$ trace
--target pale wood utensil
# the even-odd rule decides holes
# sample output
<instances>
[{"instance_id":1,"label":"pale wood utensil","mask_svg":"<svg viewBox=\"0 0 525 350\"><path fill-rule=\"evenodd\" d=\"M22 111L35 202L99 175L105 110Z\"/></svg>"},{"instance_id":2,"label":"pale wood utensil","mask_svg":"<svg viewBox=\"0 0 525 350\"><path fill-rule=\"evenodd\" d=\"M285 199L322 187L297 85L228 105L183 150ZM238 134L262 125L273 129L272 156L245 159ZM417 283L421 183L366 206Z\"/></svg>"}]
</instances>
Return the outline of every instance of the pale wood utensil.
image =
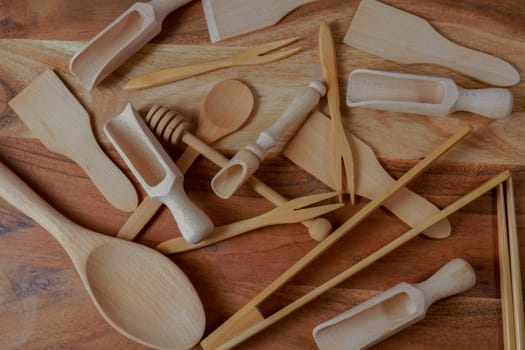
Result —
<instances>
[{"instance_id":1,"label":"pale wood utensil","mask_svg":"<svg viewBox=\"0 0 525 350\"><path fill-rule=\"evenodd\" d=\"M68 254L90 297L103 318L116 330L125 336L146 346L158 349L188 349L197 343L204 333L205 323L204 309L196 292L186 275L170 260L154 250L144 246L111 237L89 230L74 223L62 215L41 198L4 165L0 163L0 196L37 222L53 236Z\"/></svg>"},{"instance_id":2,"label":"pale wood utensil","mask_svg":"<svg viewBox=\"0 0 525 350\"><path fill-rule=\"evenodd\" d=\"M202 3L210 37L212 43L260 29L273 25L280 21L283 17L293 10L307 3L312 2L316 0L262 0L256 1L234 0L203 0Z\"/></svg>"},{"instance_id":3,"label":"pale wood utensil","mask_svg":"<svg viewBox=\"0 0 525 350\"><path fill-rule=\"evenodd\" d=\"M254 103L254 97L250 89L243 82L236 80L224 80L216 85L208 92L201 105L197 128L194 134L205 142L211 144L236 131L247 121L253 109ZM133 240L151 219L161 206L160 202L148 196L141 202L139 206L130 216L118 232L117 237L129 240ZM169 121L175 117L175 113L159 106L151 108L146 118L151 128L166 142L170 142L171 134L176 130L167 128ZM187 147L176 164L183 174L187 171L200 154L191 147ZM155 120L150 119L155 115Z\"/></svg>"},{"instance_id":4,"label":"pale wood utensil","mask_svg":"<svg viewBox=\"0 0 525 350\"><path fill-rule=\"evenodd\" d=\"M326 141L330 136L330 120L320 112L315 112L308 119L293 139L289 143L283 153L286 157L330 187L335 188L333 177L331 171L329 153L331 149ZM377 159L372 149L368 145L352 134L348 134L353 151L356 174L356 194L372 200L381 195L382 191L396 181L386 172ZM383 203L383 206L389 210L411 227L415 227L430 217L438 213L439 209L434 205L424 198L406 188L402 188ZM451 232L450 222L446 219L427 230L423 233L429 237L439 239L448 237Z\"/></svg>"},{"instance_id":5,"label":"pale wood utensil","mask_svg":"<svg viewBox=\"0 0 525 350\"><path fill-rule=\"evenodd\" d=\"M393 61L402 64L429 63L443 66L492 85L501 86L509 86L517 84L520 80L520 73L507 62L496 57L458 45L450 41L437 32L426 20L406 12L374 0L362 0L354 16L344 39L345 43L362 50Z\"/></svg>"},{"instance_id":6,"label":"pale wood utensil","mask_svg":"<svg viewBox=\"0 0 525 350\"><path fill-rule=\"evenodd\" d=\"M184 122L184 118L176 113L172 114L167 109L157 108L152 108L146 119L147 123L153 128L155 133L164 139L175 144L181 141L185 143L214 163L220 167L223 167L228 162L227 158L197 137L187 132L188 124ZM253 176L246 182L253 190L277 206L285 204L287 199ZM312 220L306 220L302 222L308 229L310 236L316 240L321 240L330 233L332 228L330 222L324 218L317 218ZM156 121L164 119L166 115L170 116L166 122L166 127L158 129L159 125Z\"/></svg>"},{"instance_id":7,"label":"pale wood utensil","mask_svg":"<svg viewBox=\"0 0 525 350\"><path fill-rule=\"evenodd\" d=\"M516 218L513 181L511 177L506 181L505 194L507 215L510 257L510 267L512 283L513 307L516 342L516 349L521 350L525 349L525 327L524 316L523 297L519 250L519 245Z\"/></svg>"},{"instance_id":8,"label":"pale wood utensil","mask_svg":"<svg viewBox=\"0 0 525 350\"><path fill-rule=\"evenodd\" d=\"M503 337L504 350L516 350L516 339L514 317L513 311L514 307L513 303L512 284L510 266L509 247L507 225L507 218L505 204L505 192L502 183L497 188L497 210L498 232L498 247L500 282L500 286L502 313Z\"/></svg>"},{"instance_id":9,"label":"pale wood utensil","mask_svg":"<svg viewBox=\"0 0 525 350\"><path fill-rule=\"evenodd\" d=\"M425 318L428 308L438 300L467 291L475 285L476 279L475 271L469 263L462 259L454 259L445 265L425 281L415 284L403 282L339 315L315 327L313 331L313 336L317 345L320 350L351 350L366 349L376 344Z\"/></svg>"},{"instance_id":10,"label":"pale wood utensil","mask_svg":"<svg viewBox=\"0 0 525 350\"><path fill-rule=\"evenodd\" d=\"M327 250L367 217L374 211L387 199L398 190L406 185L430 166L439 157L468 134L472 128L467 124L444 143L416 165L385 190L382 194L372 200L358 212L351 217L315 247L306 254L280 276L200 343L204 350L217 349L228 349L237 345L248 338L268 327L333 286L332 284L340 275L270 316L265 318L258 308L260 304L319 256ZM408 232L403 237L410 235L414 237L424 230L446 217L441 214L449 212L444 210ZM375 254L381 254L377 252L355 264L351 269L357 266L363 267L363 260L370 264ZM391 243L380 250L384 255L394 249ZM506 176L499 181L504 181Z\"/></svg>"},{"instance_id":11,"label":"pale wood utensil","mask_svg":"<svg viewBox=\"0 0 525 350\"><path fill-rule=\"evenodd\" d=\"M148 196L161 202L169 208L179 228L181 234L189 243L198 243L212 232L214 227L209 217L187 197L183 187L184 175L177 167L155 136L142 119L134 110L130 102L123 112L109 121L104 128L105 133L144 189Z\"/></svg>"},{"instance_id":12,"label":"pale wood utensil","mask_svg":"<svg viewBox=\"0 0 525 350\"><path fill-rule=\"evenodd\" d=\"M79 51L72 58L69 65L70 71L81 83L86 89L90 90L117 68L161 31L162 22L169 13L191 1L192 0L152 0L146 3L137 2L91 40Z\"/></svg>"},{"instance_id":13,"label":"pale wood utensil","mask_svg":"<svg viewBox=\"0 0 525 350\"><path fill-rule=\"evenodd\" d=\"M453 80L447 78L421 75L362 69L356 69L351 72L349 76L346 102L349 107L360 107L388 111L392 111L437 116L446 116L457 111L467 111L491 118L497 119L506 117L511 113L513 105L513 95L508 89L500 88L474 89L465 89L457 86Z\"/></svg>"},{"instance_id":14,"label":"pale wood utensil","mask_svg":"<svg viewBox=\"0 0 525 350\"><path fill-rule=\"evenodd\" d=\"M330 204L307 208L304 208L319 202L326 200L338 195L337 191L298 198L289 201L263 214L227 225L216 227L211 235L206 239L196 244L190 244L180 237L168 240L161 243L154 248L165 254L172 254L185 252L197 249L217 243L224 240L232 238L244 233L264 227L274 225L295 223L307 220L324 215L343 206L343 203Z\"/></svg>"},{"instance_id":15,"label":"pale wood utensil","mask_svg":"<svg viewBox=\"0 0 525 350\"><path fill-rule=\"evenodd\" d=\"M9 102L10 106L30 129L33 136L37 138L52 151L65 155L77 163L87 174L99 190L112 205L121 210L129 212L136 208L138 201L138 197L135 189L129 180L101 149L92 132L89 115L56 74L51 70L45 70L41 75Z\"/></svg>"},{"instance_id":16,"label":"pale wood utensil","mask_svg":"<svg viewBox=\"0 0 525 350\"><path fill-rule=\"evenodd\" d=\"M255 143L250 144L238 152L232 159L228 161L214 177L211 182L211 186L215 194L221 198L226 199L232 196L258 168L266 153L275 146L285 131L292 125L300 124L310 113L313 108L318 105L320 98L326 93L326 89L323 83L314 81L293 100L289 106L279 118L273 123L271 127L263 131L258 137Z\"/></svg>"},{"instance_id":17,"label":"pale wood utensil","mask_svg":"<svg viewBox=\"0 0 525 350\"><path fill-rule=\"evenodd\" d=\"M327 86L327 97L331 120L331 135L330 133L331 151L330 155L331 161L332 175L334 178L335 189L340 193L349 192L352 204L355 204L355 176L354 161L351 147L345 133L342 121L340 96L338 78L338 71L335 45L330 28L327 23L322 23L319 32L319 43L320 57L323 77Z\"/></svg>"},{"instance_id":18,"label":"pale wood utensil","mask_svg":"<svg viewBox=\"0 0 525 350\"><path fill-rule=\"evenodd\" d=\"M265 64L278 61L293 55L302 50L300 47L273 53L269 53L299 40L299 38L295 38L287 39L263 44L253 47L227 58L185 66L166 69L150 73L131 79L124 87L125 90L138 90L157 86L181 80L208 72L230 67L258 65Z\"/></svg>"}]
</instances>

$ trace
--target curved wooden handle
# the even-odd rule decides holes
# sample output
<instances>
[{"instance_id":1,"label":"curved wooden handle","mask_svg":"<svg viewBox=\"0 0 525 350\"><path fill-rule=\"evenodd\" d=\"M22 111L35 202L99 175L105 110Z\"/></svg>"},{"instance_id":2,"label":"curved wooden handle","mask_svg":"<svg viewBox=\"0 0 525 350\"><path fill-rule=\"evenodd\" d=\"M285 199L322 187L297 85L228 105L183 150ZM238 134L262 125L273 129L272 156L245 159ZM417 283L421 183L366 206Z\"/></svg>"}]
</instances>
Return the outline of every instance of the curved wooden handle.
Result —
<instances>
[{"instance_id":1,"label":"curved wooden handle","mask_svg":"<svg viewBox=\"0 0 525 350\"><path fill-rule=\"evenodd\" d=\"M471 90L458 87L459 92L459 96L458 100L452 109L452 111L467 111L491 118L498 119L507 117L512 112L513 104L513 95L508 89L502 88L473 89Z\"/></svg>"},{"instance_id":2,"label":"curved wooden handle","mask_svg":"<svg viewBox=\"0 0 525 350\"><path fill-rule=\"evenodd\" d=\"M181 234L186 241L193 244L199 242L211 233L215 227L207 215L188 198L184 190L182 181L176 181L169 194L170 195L154 198L165 204L170 210L179 228Z\"/></svg>"},{"instance_id":3,"label":"curved wooden handle","mask_svg":"<svg viewBox=\"0 0 525 350\"><path fill-rule=\"evenodd\" d=\"M425 309L438 300L466 291L473 287L476 282L476 276L473 267L466 261L462 259L455 259L446 264L428 279L415 285L415 287L422 291L425 297Z\"/></svg>"},{"instance_id":4,"label":"curved wooden handle","mask_svg":"<svg viewBox=\"0 0 525 350\"><path fill-rule=\"evenodd\" d=\"M185 5L192 0L150 0L149 2L154 9L155 13L160 21L164 20L167 15L173 11Z\"/></svg>"}]
</instances>

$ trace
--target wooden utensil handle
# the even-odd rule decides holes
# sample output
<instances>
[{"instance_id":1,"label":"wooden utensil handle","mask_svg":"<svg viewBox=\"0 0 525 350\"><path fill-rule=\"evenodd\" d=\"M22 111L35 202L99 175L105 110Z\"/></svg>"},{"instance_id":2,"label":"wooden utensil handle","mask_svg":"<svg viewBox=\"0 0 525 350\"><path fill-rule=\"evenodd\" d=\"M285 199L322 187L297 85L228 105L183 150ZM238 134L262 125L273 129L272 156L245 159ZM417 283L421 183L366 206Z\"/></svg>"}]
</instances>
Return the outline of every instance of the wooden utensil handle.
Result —
<instances>
[{"instance_id":1,"label":"wooden utensil handle","mask_svg":"<svg viewBox=\"0 0 525 350\"><path fill-rule=\"evenodd\" d=\"M264 159L264 154L271 148L275 146L277 142L287 128L294 123L298 123L306 118L314 107L319 103L320 98L326 94L326 87L321 81L314 81L295 98L284 112L271 127L261 133L256 142L256 147L249 149L253 151L257 150L256 154L260 159Z\"/></svg>"},{"instance_id":2,"label":"wooden utensil handle","mask_svg":"<svg viewBox=\"0 0 525 350\"><path fill-rule=\"evenodd\" d=\"M150 0L149 4L150 3L154 9L157 16L159 20L163 20L167 15L178 8L184 6L192 0Z\"/></svg>"},{"instance_id":3,"label":"wooden utensil handle","mask_svg":"<svg viewBox=\"0 0 525 350\"><path fill-rule=\"evenodd\" d=\"M458 87L459 93L459 98L451 111L469 111L484 116L497 119L506 117L511 113L513 106L513 95L508 89L500 88L474 89L465 89Z\"/></svg>"},{"instance_id":4,"label":"wooden utensil handle","mask_svg":"<svg viewBox=\"0 0 525 350\"><path fill-rule=\"evenodd\" d=\"M170 210L176 221L182 236L190 243L196 243L202 240L213 231L214 225L206 214L194 203L188 198L184 190L182 181L176 181L169 194L170 195L155 198L166 205Z\"/></svg>"},{"instance_id":5,"label":"wooden utensil handle","mask_svg":"<svg viewBox=\"0 0 525 350\"><path fill-rule=\"evenodd\" d=\"M461 293L473 287L476 282L476 277L475 272L471 265L466 261L462 259L454 259L446 264L428 279L415 285L415 287L422 291L425 297L425 308L427 308L436 301L446 297Z\"/></svg>"}]
</instances>

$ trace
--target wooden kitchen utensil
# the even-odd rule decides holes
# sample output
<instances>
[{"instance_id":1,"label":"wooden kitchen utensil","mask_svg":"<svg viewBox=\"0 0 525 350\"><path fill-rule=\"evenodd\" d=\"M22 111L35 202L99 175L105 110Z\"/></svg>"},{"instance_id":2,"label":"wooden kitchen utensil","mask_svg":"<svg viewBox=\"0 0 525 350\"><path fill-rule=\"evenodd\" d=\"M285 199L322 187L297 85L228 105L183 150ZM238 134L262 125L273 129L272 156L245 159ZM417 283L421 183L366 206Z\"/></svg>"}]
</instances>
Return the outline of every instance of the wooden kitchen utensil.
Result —
<instances>
[{"instance_id":1,"label":"wooden kitchen utensil","mask_svg":"<svg viewBox=\"0 0 525 350\"><path fill-rule=\"evenodd\" d=\"M227 225L216 227L213 233L206 239L196 244L190 244L183 239L179 237L165 241L156 246L156 249L165 254L169 254L180 253L202 248L256 229L273 225L295 223L324 215L343 206L343 203L330 204L306 208L314 204L331 198L339 194L336 192L330 192L293 199L263 214Z\"/></svg>"},{"instance_id":2,"label":"wooden kitchen utensil","mask_svg":"<svg viewBox=\"0 0 525 350\"><path fill-rule=\"evenodd\" d=\"M271 127L262 132L257 139L255 143L247 145L244 149L240 150L231 160L227 162L213 178L211 182L211 186L215 194L221 198L226 199L235 193L239 188L258 168L268 150L275 146L287 128L292 125L301 123L309 114L314 107L318 104L321 97L326 93L326 89L323 83L314 81L293 100L289 106Z\"/></svg>"},{"instance_id":3,"label":"wooden kitchen utensil","mask_svg":"<svg viewBox=\"0 0 525 350\"><path fill-rule=\"evenodd\" d=\"M498 86L509 86L517 84L520 80L520 73L507 62L496 57L458 45L450 41L437 32L426 20L406 12L374 0L362 0L353 18L349 29L344 39L346 44L395 62L403 64L426 63L440 65L487 83Z\"/></svg>"},{"instance_id":4,"label":"wooden kitchen utensil","mask_svg":"<svg viewBox=\"0 0 525 350\"><path fill-rule=\"evenodd\" d=\"M330 120L320 112L315 112L308 119L293 139L289 143L283 153L286 157L330 187L335 188L331 171L329 153L331 149L326 142L330 136ZM352 134L348 134L352 146L356 173L356 194L372 200L377 197L395 181L383 168L375 156L373 151L368 145ZM383 206L388 209L411 227L415 227L430 217L438 213L439 209L424 198L406 188L402 188L384 202ZM449 237L451 230L450 223L446 219L427 230L423 233L429 237L439 239Z\"/></svg>"},{"instance_id":5,"label":"wooden kitchen utensil","mask_svg":"<svg viewBox=\"0 0 525 350\"><path fill-rule=\"evenodd\" d=\"M229 161L226 157L195 136L187 132L188 123L184 122L184 117L171 112L167 109L159 107L154 107L149 111L146 121L158 136L175 144L182 141L195 150L220 167L222 167ZM273 203L278 206L286 203L287 199L253 176L247 180L247 184L256 192ZM310 236L314 239L320 240L327 236L331 231L331 224L326 218L317 218L316 219L303 221L302 224L308 228ZM164 120L164 122L158 122Z\"/></svg>"},{"instance_id":6,"label":"wooden kitchen utensil","mask_svg":"<svg viewBox=\"0 0 525 350\"><path fill-rule=\"evenodd\" d=\"M47 69L41 75L9 102L10 106L31 130L33 136L37 138L52 151L65 155L77 163L87 174L99 190L112 205L121 210L130 212L136 208L138 201L138 196L131 182L107 156L101 149L92 132L89 115L86 111L53 71Z\"/></svg>"},{"instance_id":7,"label":"wooden kitchen utensil","mask_svg":"<svg viewBox=\"0 0 525 350\"><path fill-rule=\"evenodd\" d=\"M138 90L157 86L181 80L208 72L220 69L238 66L244 66L259 65L274 62L286 58L295 54L303 49L300 47L274 53L269 53L299 40L299 38L293 38L262 44L248 49L230 57L208 62L199 63L191 65L166 69L150 73L131 79L124 87L125 90Z\"/></svg>"},{"instance_id":8,"label":"wooden kitchen utensil","mask_svg":"<svg viewBox=\"0 0 525 350\"><path fill-rule=\"evenodd\" d=\"M82 84L86 89L90 90L117 68L161 31L162 22L169 13L191 1L192 0L152 0L146 3L137 2L97 35L72 57L69 67L70 71Z\"/></svg>"},{"instance_id":9,"label":"wooden kitchen utensil","mask_svg":"<svg viewBox=\"0 0 525 350\"><path fill-rule=\"evenodd\" d=\"M194 134L206 143L211 144L239 129L248 119L253 109L254 97L250 89L243 82L236 80L224 80L216 85L208 92L201 105L197 128ZM117 237L129 240L133 240L151 219L161 206L160 202L147 196L130 216L118 232ZM169 122L175 117L175 113L159 106L156 106L150 110L146 119L151 127L163 141L170 142L171 135L176 130L167 128ZM175 164L183 174L187 171L200 154L191 147L187 147ZM153 115L157 118L152 119Z\"/></svg>"},{"instance_id":10,"label":"wooden kitchen utensil","mask_svg":"<svg viewBox=\"0 0 525 350\"><path fill-rule=\"evenodd\" d=\"M170 210L174 217L182 236L190 243L198 243L213 231L213 224L206 214L201 210L187 197L183 186L184 176L175 164L140 116L136 114L131 104L128 104L124 111L106 124L104 130L106 134L146 192L150 197L164 203Z\"/></svg>"},{"instance_id":11,"label":"wooden kitchen utensil","mask_svg":"<svg viewBox=\"0 0 525 350\"><path fill-rule=\"evenodd\" d=\"M338 192L342 193L346 192L350 194L351 204L355 204L355 176L354 161L351 147L346 135L342 121L338 77L338 72L335 45L330 28L326 23L322 23L320 27L319 36L319 43L320 57L323 77L327 85L327 98L331 121L331 132L330 136L331 150L329 155L331 159L332 176L334 177L335 188Z\"/></svg>"},{"instance_id":12,"label":"wooden kitchen utensil","mask_svg":"<svg viewBox=\"0 0 525 350\"><path fill-rule=\"evenodd\" d=\"M346 102L349 107L360 107L388 111L392 111L437 116L446 116L456 111L467 111L491 118L505 118L511 113L513 105L513 95L508 89L500 88L477 89L471 90L458 87L453 80L447 78L371 70L363 69L356 69L351 72L349 76Z\"/></svg>"},{"instance_id":13,"label":"wooden kitchen utensil","mask_svg":"<svg viewBox=\"0 0 525 350\"><path fill-rule=\"evenodd\" d=\"M28 186L0 162L0 196L33 219L50 233L67 252L89 295L101 315L112 327L125 336L146 346L158 349L189 349L199 341L205 329L205 316L203 307L195 290L186 275L170 260L154 250L147 247L108 236L89 230L74 223L62 215L36 194Z\"/></svg>"},{"instance_id":14,"label":"wooden kitchen utensil","mask_svg":"<svg viewBox=\"0 0 525 350\"><path fill-rule=\"evenodd\" d=\"M317 345L320 350L357 350L366 349L376 344L425 318L428 308L438 300L467 291L475 285L476 279L475 271L469 263L462 259L454 259L446 264L427 280L416 284L403 282L339 315L315 327L313 331L313 336Z\"/></svg>"},{"instance_id":15,"label":"wooden kitchen utensil","mask_svg":"<svg viewBox=\"0 0 525 350\"><path fill-rule=\"evenodd\" d=\"M378 259L377 255L384 255L399 246L394 244L400 242L401 238L395 240L368 257L360 261L346 271L270 316L266 318L258 308L260 304L319 256L327 250L367 217L395 192L406 185L430 166L439 157L468 134L473 129L467 124L438 148L417 164L390 186L379 196L370 201L367 205L341 225L330 235L318 244L248 303L200 343L204 350L217 349L229 349L238 345L243 341L273 324L301 306L305 304L335 285L334 282L341 283L340 276L346 277L347 272L355 273L353 269L357 266L361 268L368 266L363 264L364 260L368 264ZM417 236L422 231L441 220L452 212L446 209L404 234L402 238ZM472 197L477 197L491 188L487 185L477 189L483 193L474 193ZM501 183L509 176L507 171L507 177L501 175L497 178ZM473 199L469 196L464 200L468 202ZM492 181L487 183L495 186ZM451 207L455 208L454 203Z\"/></svg>"},{"instance_id":16,"label":"wooden kitchen utensil","mask_svg":"<svg viewBox=\"0 0 525 350\"><path fill-rule=\"evenodd\" d=\"M293 10L307 3L312 2L316 0L262 0L256 1L234 0L203 0L202 3L210 37L212 43L273 25L280 21L283 17Z\"/></svg>"}]
</instances>

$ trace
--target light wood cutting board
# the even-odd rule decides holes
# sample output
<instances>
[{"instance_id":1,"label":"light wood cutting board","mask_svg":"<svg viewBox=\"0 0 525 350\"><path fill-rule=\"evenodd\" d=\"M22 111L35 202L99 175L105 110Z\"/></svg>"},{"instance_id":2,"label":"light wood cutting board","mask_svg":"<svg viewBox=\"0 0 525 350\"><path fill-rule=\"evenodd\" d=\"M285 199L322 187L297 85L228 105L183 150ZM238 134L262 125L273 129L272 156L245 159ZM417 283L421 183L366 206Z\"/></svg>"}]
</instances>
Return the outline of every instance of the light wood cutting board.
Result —
<instances>
[{"instance_id":1,"label":"light wood cutting board","mask_svg":"<svg viewBox=\"0 0 525 350\"><path fill-rule=\"evenodd\" d=\"M231 55L246 48L205 45L171 45L149 44L92 92L85 91L68 72L67 66L70 56L83 45L79 42L14 39L1 39L0 44L0 74L3 78L1 86L3 98L7 101L48 67L54 68L92 116L97 136L103 143L107 141L101 130L103 124L122 110L130 99L137 110L144 111L152 104L164 104L177 110L191 120L197 116L201 99L212 86L222 80L231 78L243 80L252 88L256 97L255 113L249 123L238 132L218 143L218 149L232 153L255 139L260 132L270 126L287 106L299 89L313 79L321 78L318 52L315 46L283 61L261 66L232 68L210 73L152 89L130 92L121 89L128 79L154 70L210 60ZM443 136L458 128L462 122L472 123L476 131L465 141L443 158L447 160L472 163L523 164L525 157L525 144L523 140L523 119L525 115L525 84L522 82L511 89L515 99L514 113L505 120L492 121L466 112L443 118L416 116L407 114L343 108L343 118L346 127L372 147L379 158L396 159L420 159L438 145ZM468 86L476 83L447 70L433 66L400 66L362 52L341 43L337 47L340 66L341 89L346 89L348 73L355 68L377 68L418 73L432 72L437 75L447 75ZM7 107L0 116L0 135L28 137L28 131ZM525 59L516 57L512 62L521 62L525 69ZM273 152L279 152L283 146L282 142ZM289 133L282 141L289 138Z\"/></svg>"}]
</instances>

